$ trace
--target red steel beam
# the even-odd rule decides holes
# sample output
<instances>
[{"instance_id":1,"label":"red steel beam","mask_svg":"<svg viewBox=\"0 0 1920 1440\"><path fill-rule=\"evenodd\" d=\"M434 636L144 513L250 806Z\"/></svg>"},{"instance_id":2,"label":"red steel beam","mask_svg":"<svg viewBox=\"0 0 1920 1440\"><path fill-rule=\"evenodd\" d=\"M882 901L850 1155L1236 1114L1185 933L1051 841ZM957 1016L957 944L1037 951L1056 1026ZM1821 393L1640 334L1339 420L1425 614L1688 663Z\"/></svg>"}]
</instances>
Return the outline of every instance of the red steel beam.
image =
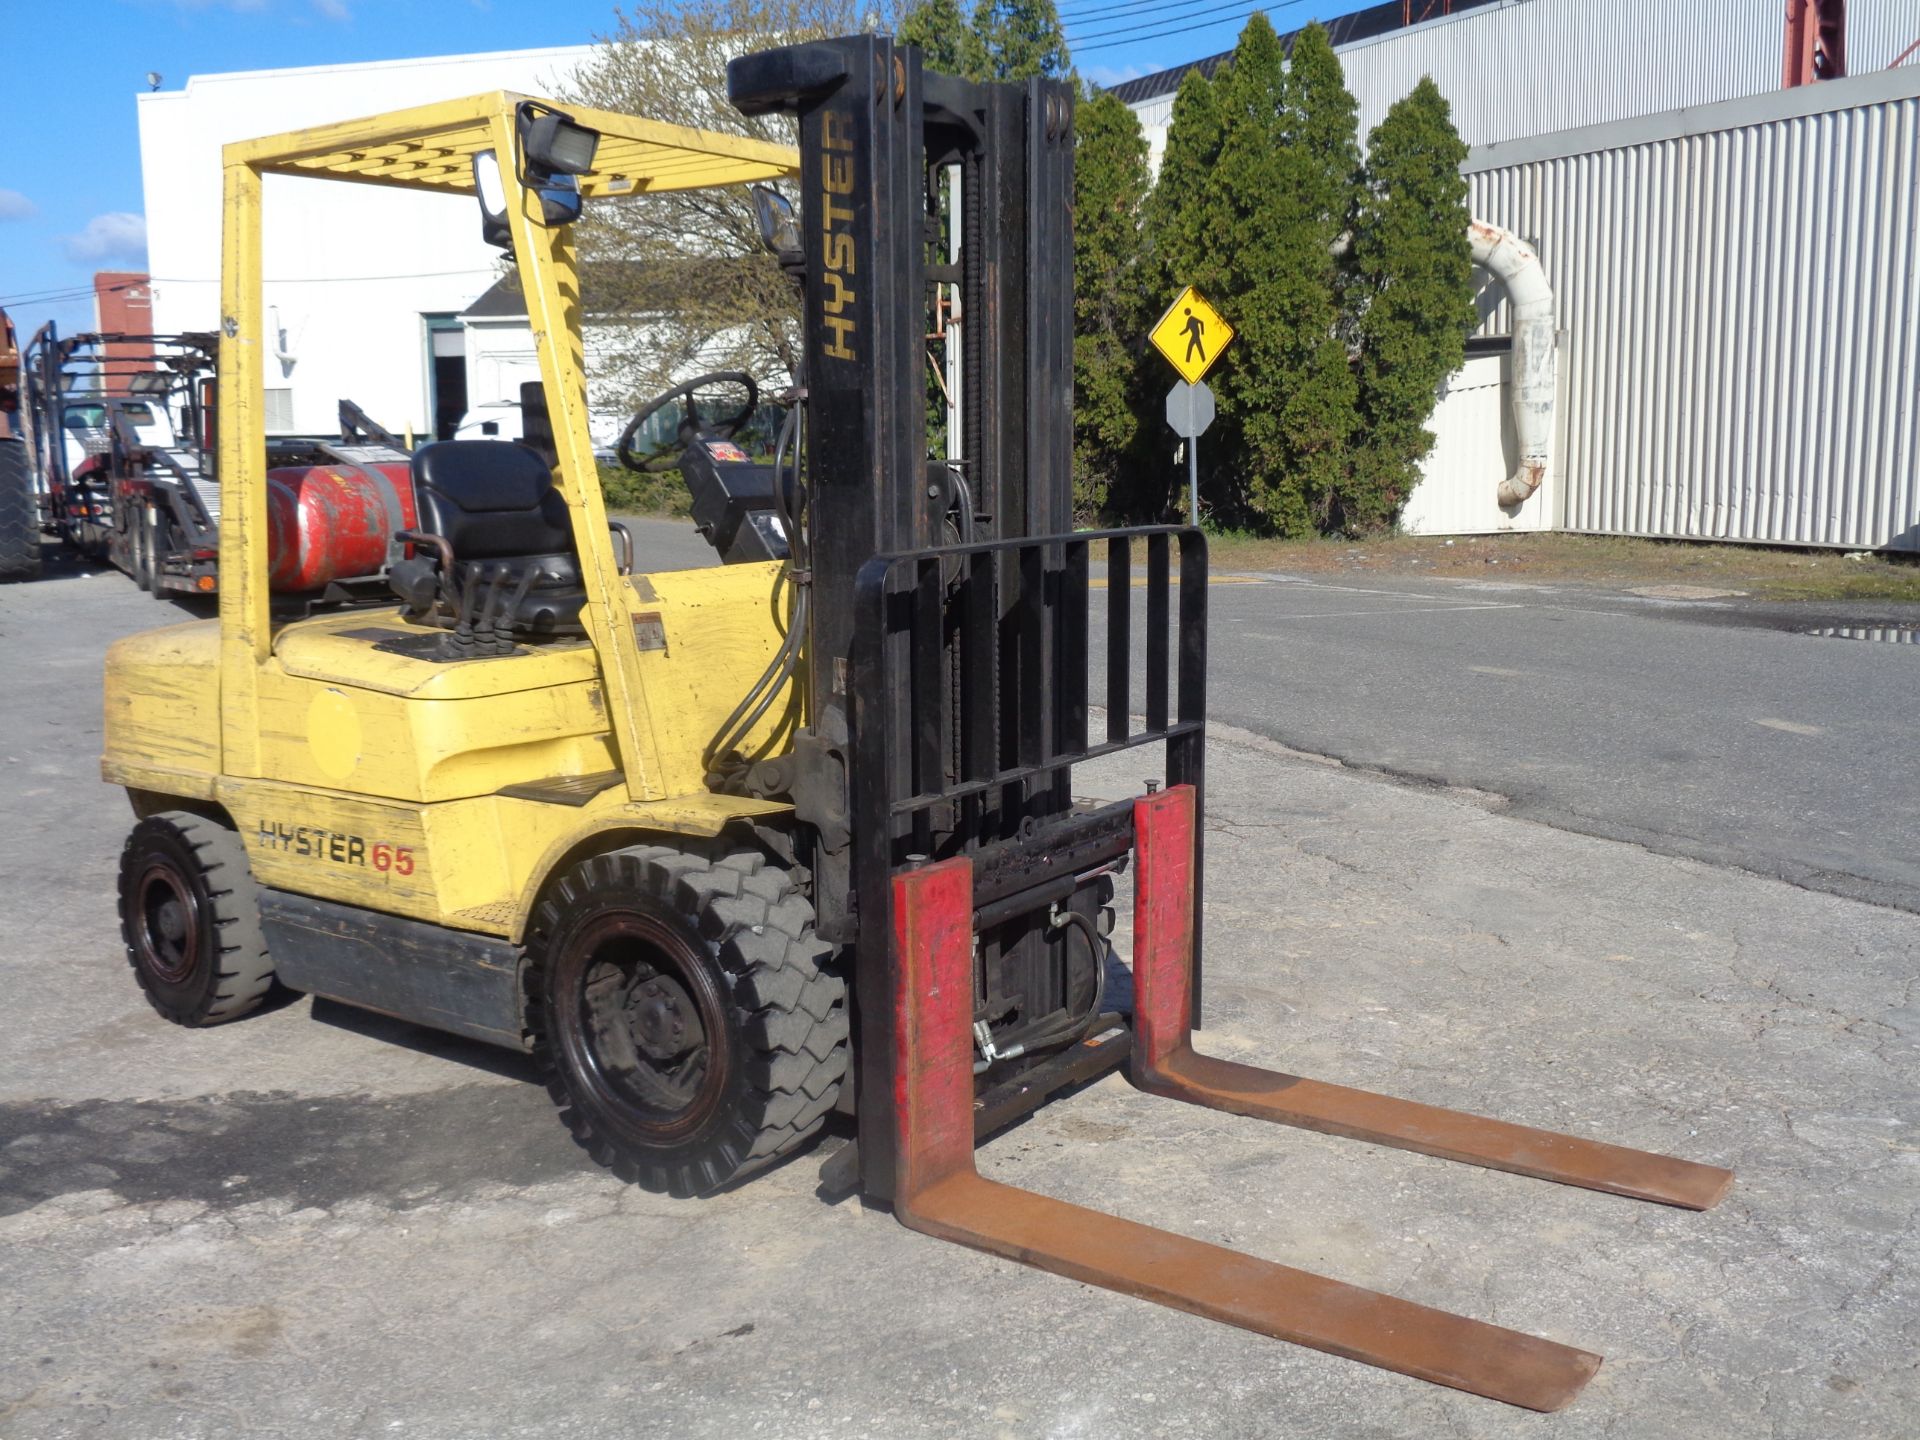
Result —
<instances>
[{"instance_id":1,"label":"red steel beam","mask_svg":"<svg viewBox=\"0 0 1920 1440\"><path fill-rule=\"evenodd\" d=\"M1846 0L1786 0L1783 52L1783 88L1791 88L1846 76Z\"/></svg>"}]
</instances>

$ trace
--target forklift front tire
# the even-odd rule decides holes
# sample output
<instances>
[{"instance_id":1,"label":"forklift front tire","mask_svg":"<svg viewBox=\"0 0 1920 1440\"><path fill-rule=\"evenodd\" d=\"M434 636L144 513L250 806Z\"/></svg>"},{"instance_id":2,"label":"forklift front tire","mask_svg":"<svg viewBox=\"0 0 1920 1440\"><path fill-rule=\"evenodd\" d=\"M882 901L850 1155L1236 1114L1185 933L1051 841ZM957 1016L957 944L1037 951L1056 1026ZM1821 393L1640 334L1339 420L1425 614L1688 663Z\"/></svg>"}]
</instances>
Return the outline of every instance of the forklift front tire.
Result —
<instances>
[{"instance_id":1,"label":"forklift front tire","mask_svg":"<svg viewBox=\"0 0 1920 1440\"><path fill-rule=\"evenodd\" d=\"M832 947L814 934L814 913L786 871L752 850L712 858L662 846L637 846L586 859L559 877L535 913L529 940L528 1011L534 1054L566 1126L595 1161L643 1188L684 1198L713 1191L797 1151L822 1126L847 1072L849 1047L845 981L831 965Z\"/></svg>"},{"instance_id":2,"label":"forklift front tire","mask_svg":"<svg viewBox=\"0 0 1920 1440\"><path fill-rule=\"evenodd\" d=\"M165 811L138 821L125 843L120 862L119 907L127 958L148 1000L160 1015L178 1025L201 1028L236 1019L258 1007L273 985L274 972L261 923L257 891L242 842L233 831L203 817L180 811Z\"/></svg>"}]
</instances>

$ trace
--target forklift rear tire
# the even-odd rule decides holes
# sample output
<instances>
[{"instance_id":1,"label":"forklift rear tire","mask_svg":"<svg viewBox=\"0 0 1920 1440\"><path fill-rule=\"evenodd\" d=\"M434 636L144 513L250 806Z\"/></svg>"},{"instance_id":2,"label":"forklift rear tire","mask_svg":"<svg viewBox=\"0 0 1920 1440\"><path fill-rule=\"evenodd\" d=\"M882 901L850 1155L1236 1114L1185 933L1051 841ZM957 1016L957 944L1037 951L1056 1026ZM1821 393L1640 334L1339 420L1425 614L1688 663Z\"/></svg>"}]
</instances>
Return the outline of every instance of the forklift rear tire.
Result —
<instances>
[{"instance_id":1,"label":"forklift rear tire","mask_svg":"<svg viewBox=\"0 0 1920 1440\"><path fill-rule=\"evenodd\" d=\"M211 1026L236 1019L256 1008L271 990L275 974L261 924L257 891L242 842L233 831L203 817L180 811L165 811L138 821L125 843L120 862L119 897L121 925L128 961L154 1010L171 1022L190 1027Z\"/></svg>"},{"instance_id":2,"label":"forklift rear tire","mask_svg":"<svg viewBox=\"0 0 1920 1440\"><path fill-rule=\"evenodd\" d=\"M16 438L0 438L0 583L35 579L40 575L42 566L41 530L39 502L34 490L24 443Z\"/></svg>"},{"instance_id":3,"label":"forklift rear tire","mask_svg":"<svg viewBox=\"0 0 1920 1440\"><path fill-rule=\"evenodd\" d=\"M639 846L596 856L577 864L552 885L535 913L529 935L528 1010L534 1055L567 1127L596 1162L646 1189L684 1198L713 1191L795 1152L823 1125L847 1072L849 1050L845 979L832 967L833 947L815 936L813 911L786 871L752 850L710 857L661 846Z\"/></svg>"}]
</instances>

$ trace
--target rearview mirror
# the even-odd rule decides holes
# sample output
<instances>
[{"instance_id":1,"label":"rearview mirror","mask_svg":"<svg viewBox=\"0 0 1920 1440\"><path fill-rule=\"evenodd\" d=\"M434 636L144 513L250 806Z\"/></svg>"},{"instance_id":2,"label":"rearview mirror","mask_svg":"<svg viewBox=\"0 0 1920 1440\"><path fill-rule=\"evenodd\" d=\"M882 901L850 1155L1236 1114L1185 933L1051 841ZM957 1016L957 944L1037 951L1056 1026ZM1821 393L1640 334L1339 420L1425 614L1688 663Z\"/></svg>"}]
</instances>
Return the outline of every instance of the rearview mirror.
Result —
<instances>
[{"instance_id":1,"label":"rearview mirror","mask_svg":"<svg viewBox=\"0 0 1920 1440\"><path fill-rule=\"evenodd\" d=\"M777 257L784 267L794 267L804 262L804 246L792 206L785 196L771 186L757 185L752 187L760 236L764 248Z\"/></svg>"},{"instance_id":2,"label":"rearview mirror","mask_svg":"<svg viewBox=\"0 0 1920 1440\"><path fill-rule=\"evenodd\" d=\"M506 208L505 189L497 156L491 149L475 152L472 163L475 186L482 214L482 240L511 254L512 243Z\"/></svg>"},{"instance_id":3,"label":"rearview mirror","mask_svg":"<svg viewBox=\"0 0 1920 1440\"><path fill-rule=\"evenodd\" d=\"M482 150L473 155L474 182L482 213L482 239L512 255L512 241L504 182L497 155L492 150ZM542 178L536 187L541 203L540 223L548 227L568 224L578 219L582 211L582 199L577 182L570 173Z\"/></svg>"}]
</instances>

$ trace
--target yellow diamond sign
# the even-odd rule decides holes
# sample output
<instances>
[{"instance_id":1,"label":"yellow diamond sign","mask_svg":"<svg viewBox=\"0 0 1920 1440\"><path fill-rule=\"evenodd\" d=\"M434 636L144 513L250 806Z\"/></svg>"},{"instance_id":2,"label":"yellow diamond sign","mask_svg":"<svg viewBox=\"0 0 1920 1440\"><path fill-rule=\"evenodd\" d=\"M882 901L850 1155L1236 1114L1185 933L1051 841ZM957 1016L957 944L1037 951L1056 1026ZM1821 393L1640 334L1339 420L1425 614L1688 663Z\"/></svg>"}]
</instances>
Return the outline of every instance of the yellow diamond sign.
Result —
<instances>
[{"instance_id":1,"label":"yellow diamond sign","mask_svg":"<svg viewBox=\"0 0 1920 1440\"><path fill-rule=\"evenodd\" d=\"M1188 383L1199 383L1235 335L1234 329L1194 287L1188 285L1153 327L1148 338Z\"/></svg>"}]
</instances>

